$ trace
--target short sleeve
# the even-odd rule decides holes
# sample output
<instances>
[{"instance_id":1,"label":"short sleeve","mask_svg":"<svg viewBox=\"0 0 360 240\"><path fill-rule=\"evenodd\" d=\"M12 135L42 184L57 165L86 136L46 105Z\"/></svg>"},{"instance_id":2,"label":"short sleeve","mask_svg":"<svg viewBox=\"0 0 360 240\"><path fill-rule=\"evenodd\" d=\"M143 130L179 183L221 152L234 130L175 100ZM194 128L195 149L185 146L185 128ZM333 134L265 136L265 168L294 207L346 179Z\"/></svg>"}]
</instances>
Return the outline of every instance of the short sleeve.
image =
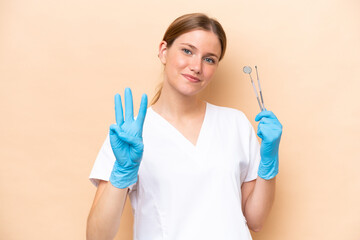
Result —
<instances>
[{"instance_id":1,"label":"short sleeve","mask_svg":"<svg viewBox=\"0 0 360 240\"><path fill-rule=\"evenodd\" d=\"M255 130L254 129L250 122L247 120L249 127L249 138L248 136L249 142L249 155L248 153L249 159L247 171L245 174L245 178L244 182L246 182L254 180L257 178L258 174L257 174L260 161L261 157L260 156L260 146L256 136Z\"/></svg>"},{"instance_id":2,"label":"short sleeve","mask_svg":"<svg viewBox=\"0 0 360 240\"><path fill-rule=\"evenodd\" d=\"M110 142L109 134L107 134L107 136L98 154L90 174L89 179L97 188L98 185L100 180L109 181L109 180L115 161L116 160L111 147ZM129 187L130 192L131 191L136 189L136 184L138 183L135 183L130 186Z\"/></svg>"}]
</instances>

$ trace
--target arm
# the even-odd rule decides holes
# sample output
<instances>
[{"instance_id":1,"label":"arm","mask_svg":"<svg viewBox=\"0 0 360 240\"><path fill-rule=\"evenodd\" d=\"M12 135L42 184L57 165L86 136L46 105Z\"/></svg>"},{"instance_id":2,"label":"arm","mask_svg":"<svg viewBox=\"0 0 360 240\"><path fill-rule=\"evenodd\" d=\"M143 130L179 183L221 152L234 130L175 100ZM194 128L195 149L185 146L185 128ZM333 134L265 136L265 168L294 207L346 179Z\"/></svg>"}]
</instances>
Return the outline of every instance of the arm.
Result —
<instances>
[{"instance_id":1,"label":"arm","mask_svg":"<svg viewBox=\"0 0 360 240\"><path fill-rule=\"evenodd\" d=\"M129 186L137 182L138 178L138 173L143 153L143 147L142 132L147 106L147 97L145 93L142 97L138 117L134 121L133 112L133 107L132 94L130 88L125 88L125 120L123 112L120 94L115 94L115 108L116 124L111 124L109 134L110 144L116 160L115 160L109 181L100 181L88 219L87 224L87 239L113 239L117 232L127 195Z\"/></svg>"},{"instance_id":2,"label":"arm","mask_svg":"<svg viewBox=\"0 0 360 240\"><path fill-rule=\"evenodd\" d=\"M272 179L268 180L263 179L259 177L257 179L249 182L244 182L242 186L242 209L245 217L247 221L248 227L253 231L257 232L261 230L266 219L271 209L274 200L275 192L275 187L276 177Z\"/></svg>"},{"instance_id":3,"label":"arm","mask_svg":"<svg viewBox=\"0 0 360 240\"><path fill-rule=\"evenodd\" d=\"M276 176L278 172L278 167L279 163L278 158L279 145L282 133L282 126L275 115L271 112L266 110L261 112L256 116L255 121L260 121L258 127L257 135L262 139L260 150L260 154L261 158L258 170L258 176L256 180L243 183L242 190L242 208L244 215L247 220L249 228L254 231L260 231L271 208L274 200Z\"/></svg>"},{"instance_id":4,"label":"arm","mask_svg":"<svg viewBox=\"0 0 360 240\"><path fill-rule=\"evenodd\" d=\"M124 188L122 189L114 187L110 182L101 180L98 186L93 203L87 221L87 226L86 235L88 240L99 239L113 239L117 232L120 224L120 220L122 215L124 206L126 201L126 197L128 192L128 188Z\"/></svg>"}]
</instances>

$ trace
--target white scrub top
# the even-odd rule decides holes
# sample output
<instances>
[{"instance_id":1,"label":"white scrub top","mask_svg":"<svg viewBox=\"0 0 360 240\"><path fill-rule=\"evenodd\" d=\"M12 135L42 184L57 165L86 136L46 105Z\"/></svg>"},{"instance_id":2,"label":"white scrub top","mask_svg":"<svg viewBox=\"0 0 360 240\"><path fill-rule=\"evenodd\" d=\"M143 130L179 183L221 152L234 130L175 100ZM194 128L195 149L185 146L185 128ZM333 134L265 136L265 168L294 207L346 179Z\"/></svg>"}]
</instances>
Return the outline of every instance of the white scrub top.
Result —
<instances>
[{"instance_id":1,"label":"white scrub top","mask_svg":"<svg viewBox=\"0 0 360 240\"><path fill-rule=\"evenodd\" d=\"M196 145L194 145L188 140L172 125L150 107L148 108L143 128L144 151L138 174L138 181L130 187L129 195L133 211L134 219L133 235L135 240L197 240L201 239L214 240L224 239L231 240L245 240L252 239L241 209L241 183L256 179L260 156L260 147L254 129L244 114L238 110L206 103L206 112ZM115 159L110 143L108 135L95 162L89 178L96 187L100 179L108 181L112 170Z\"/></svg>"}]
</instances>

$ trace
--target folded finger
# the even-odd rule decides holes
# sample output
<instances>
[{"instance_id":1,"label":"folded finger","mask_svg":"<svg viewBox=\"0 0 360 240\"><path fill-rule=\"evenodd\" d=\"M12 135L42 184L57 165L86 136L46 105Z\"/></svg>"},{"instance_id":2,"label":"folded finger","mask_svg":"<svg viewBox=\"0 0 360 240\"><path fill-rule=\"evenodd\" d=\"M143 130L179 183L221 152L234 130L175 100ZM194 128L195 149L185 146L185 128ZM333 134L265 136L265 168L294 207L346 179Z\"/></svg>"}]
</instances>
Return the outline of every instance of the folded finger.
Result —
<instances>
[{"instance_id":1,"label":"folded finger","mask_svg":"<svg viewBox=\"0 0 360 240\"><path fill-rule=\"evenodd\" d=\"M262 119L261 117L260 123L265 124L269 124L274 123L274 120L272 119L268 119L270 118L263 117Z\"/></svg>"},{"instance_id":2,"label":"folded finger","mask_svg":"<svg viewBox=\"0 0 360 240\"><path fill-rule=\"evenodd\" d=\"M262 129L262 125L263 124L259 123L257 131L257 135L262 139L263 139Z\"/></svg>"},{"instance_id":3,"label":"folded finger","mask_svg":"<svg viewBox=\"0 0 360 240\"><path fill-rule=\"evenodd\" d=\"M277 119L277 118L273 112L269 111L264 111L260 112L255 118L255 121L258 121L262 119L260 118L266 117L272 119Z\"/></svg>"}]
</instances>

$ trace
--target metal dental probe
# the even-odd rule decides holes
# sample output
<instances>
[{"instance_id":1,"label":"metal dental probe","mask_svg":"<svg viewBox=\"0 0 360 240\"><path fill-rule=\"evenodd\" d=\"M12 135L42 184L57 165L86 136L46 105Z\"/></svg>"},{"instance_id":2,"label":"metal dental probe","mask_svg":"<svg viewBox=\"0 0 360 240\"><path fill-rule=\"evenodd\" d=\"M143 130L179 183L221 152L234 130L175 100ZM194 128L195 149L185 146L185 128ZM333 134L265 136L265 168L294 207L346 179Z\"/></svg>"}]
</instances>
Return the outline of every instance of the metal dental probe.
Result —
<instances>
[{"instance_id":1,"label":"metal dental probe","mask_svg":"<svg viewBox=\"0 0 360 240\"><path fill-rule=\"evenodd\" d=\"M255 66L257 78L259 88L261 100L263 107L263 109L266 109L264 103L263 98L262 91L259 78L258 73L257 66Z\"/></svg>"}]
</instances>

